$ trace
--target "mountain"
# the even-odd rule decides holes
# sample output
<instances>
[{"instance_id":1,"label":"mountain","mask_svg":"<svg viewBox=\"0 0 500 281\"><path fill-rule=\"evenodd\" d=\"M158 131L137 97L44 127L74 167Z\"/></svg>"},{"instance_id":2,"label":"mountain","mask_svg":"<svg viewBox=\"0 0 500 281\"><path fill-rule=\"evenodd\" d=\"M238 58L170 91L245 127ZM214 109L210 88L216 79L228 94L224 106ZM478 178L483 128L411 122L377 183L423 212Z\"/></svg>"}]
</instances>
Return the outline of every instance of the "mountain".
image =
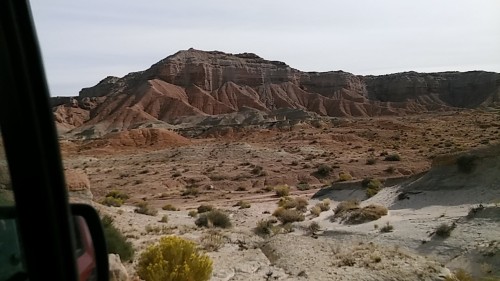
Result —
<instances>
[{"instance_id":1,"label":"mountain","mask_svg":"<svg viewBox=\"0 0 500 281\"><path fill-rule=\"evenodd\" d=\"M52 99L53 111L59 129L64 132L102 134L147 126L183 126L219 118L227 124L241 124L242 120L248 120L247 112L255 115L254 109L263 114L258 120L270 120L276 110L290 109L296 116L298 111L322 116L343 117L353 117L414 114L426 112L450 110L460 108L496 107L500 105L500 74L482 71L427 73L408 72L377 76L361 76L341 71L319 72L305 72L292 68L283 62L266 60L252 53L232 54L215 51L203 51L190 49L175 53L153 65L147 70L131 73L123 77L106 77L95 86L82 89L77 97L57 97Z\"/></svg>"}]
</instances>

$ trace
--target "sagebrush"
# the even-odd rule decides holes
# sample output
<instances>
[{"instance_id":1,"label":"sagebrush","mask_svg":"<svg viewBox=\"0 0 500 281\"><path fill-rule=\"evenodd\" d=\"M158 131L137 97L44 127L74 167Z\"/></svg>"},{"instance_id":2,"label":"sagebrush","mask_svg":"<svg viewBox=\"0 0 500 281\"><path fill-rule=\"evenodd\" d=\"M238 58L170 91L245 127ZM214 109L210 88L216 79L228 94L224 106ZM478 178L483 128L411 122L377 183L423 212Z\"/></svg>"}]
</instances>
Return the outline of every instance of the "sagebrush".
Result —
<instances>
[{"instance_id":1,"label":"sagebrush","mask_svg":"<svg viewBox=\"0 0 500 281\"><path fill-rule=\"evenodd\" d=\"M137 266L137 273L140 278L146 281L206 281L211 277L212 269L212 261L207 255L200 252L195 243L176 236L167 236L161 238L158 243L147 248L140 256Z\"/></svg>"},{"instance_id":2,"label":"sagebrush","mask_svg":"<svg viewBox=\"0 0 500 281\"><path fill-rule=\"evenodd\" d=\"M121 261L128 261L132 259L134 255L134 249L131 242L127 241L127 239L121 232L121 231L114 226L112 217L106 215L101 218L101 223L103 227L105 239L106 241L108 253L119 254Z\"/></svg>"}]
</instances>

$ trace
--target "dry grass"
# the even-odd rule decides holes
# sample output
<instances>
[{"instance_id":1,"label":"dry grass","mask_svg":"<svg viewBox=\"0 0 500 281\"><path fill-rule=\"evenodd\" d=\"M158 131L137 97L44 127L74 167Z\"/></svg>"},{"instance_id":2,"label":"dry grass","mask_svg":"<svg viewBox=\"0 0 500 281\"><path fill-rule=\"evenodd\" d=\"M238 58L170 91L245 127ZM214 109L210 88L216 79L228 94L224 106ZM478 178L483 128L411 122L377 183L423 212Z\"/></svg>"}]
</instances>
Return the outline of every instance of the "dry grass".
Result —
<instances>
[{"instance_id":1,"label":"dry grass","mask_svg":"<svg viewBox=\"0 0 500 281\"><path fill-rule=\"evenodd\" d=\"M315 206L310 209L310 213L315 217L318 217L319 216L321 212L321 208L316 205L317 206Z\"/></svg>"},{"instance_id":2,"label":"dry grass","mask_svg":"<svg viewBox=\"0 0 500 281\"><path fill-rule=\"evenodd\" d=\"M295 207L298 211L305 212L307 211L307 208L308 204L309 204L307 199L303 197L296 197L295 199L296 207Z\"/></svg>"},{"instance_id":3,"label":"dry grass","mask_svg":"<svg viewBox=\"0 0 500 281\"><path fill-rule=\"evenodd\" d=\"M181 210L177 208L171 204L167 204L163 206L162 209L168 211L177 211Z\"/></svg>"},{"instance_id":4,"label":"dry grass","mask_svg":"<svg viewBox=\"0 0 500 281\"><path fill-rule=\"evenodd\" d=\"M278 202L278 206L283 208L286 209L291 209L296 207L297 205L297 201L292 198L288 196L284 196L286 197L281 197L279 201Z\"/></svg>"},{"instance_id":5,"label":"dry grass","mask_svg":"<svg viewBox=\"0 0 500 281\"><path fill-rule=\"evenodd\" d=\"M274 189L275 192L278 197L288 196L290 191L290 187L287 185L277 185L279 186L275 186Z\"/></svg>"},{"instance_id":6,"label":"dry grass","mask_svg":"<svg viewBox=\"0 0 500 281\"><path fill-rule=\"evenodd\" d=\"M359 209L360 201L358 200L346 200L348 201L343 201L338 204L334 211L335 215L339 215L345 212L351 211L352 210Z\"/></svg>"},{"instance_id":7,"label":"dry grass","mask_svg":"<svg viewBox=\"0 0 500 281\"><path fill-rule=\"evenodd\" d=\"M151 216L156 216L158 212L157 210L151 207L150 207L148 203L143 201L137 204L136 203L136 208L134 211L134 212Z\"/></svg>"},{"instance_id":8,"label":"dry grass","mask_svg":"<svg viewBox=\"0 0 500 281\"><path fill-rule=\"evenodd\" d=\"M339 219L344 223L349 224L359 224L378 219L385 215L387 215L388 211L386 207L379 205L372 204L362 208L359 205L359 201L353 200L340 202L334 212L334 216L330 219L334 220Z\"/></svg>"},{"instance_id":9,"label":"dry grass","mask_svg":"<svg viewBox=\"0 0 500 281\"><path fill-rule=\"evenodd\" d=\"M268 236L272 234L272 230L274 226L275 221L271 220L259 220L257 223L256 227L254 229L254 233L260 236Z\"/></svg>"},{"instance_id":10,"label":"dry grass","mask_svg":"<svg viewBox=\"0 0 500 281\"><path fill-rule=\"evenodd\" d=\"M280 207L274 211L273 214L282 224L286 224L295 222L302 221L306 218L305 217L301 212L294 209L285 209L281 207Z\"/></svg>"},{"instance_id":11,"label":"dry grass","mask_svg":"<svg viewBox=\"0 0 500 281\"><path fill-rule=\"evenodd\" d=\"M204 250L211 252L217 251L225 245L227 238L227 237L220 232L215 230L209 230L201 239L201 244Z\"/></svg>"}]
</instances>

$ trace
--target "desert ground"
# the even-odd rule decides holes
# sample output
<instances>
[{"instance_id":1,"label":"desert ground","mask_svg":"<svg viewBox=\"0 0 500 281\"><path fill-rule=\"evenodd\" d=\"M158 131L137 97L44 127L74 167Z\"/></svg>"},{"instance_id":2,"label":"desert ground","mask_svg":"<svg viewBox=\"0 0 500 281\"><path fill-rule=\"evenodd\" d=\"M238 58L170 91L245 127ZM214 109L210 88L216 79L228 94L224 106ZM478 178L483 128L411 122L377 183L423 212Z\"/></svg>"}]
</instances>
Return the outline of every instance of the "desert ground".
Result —
<instances>
[{"instance_id":1,"label":"desert ground","mask_svg":"<svg viewBox=\"0 0 500 281\"><path fill-rule=\"evenodd\" d=\"M500 116L497 112L472 110L455 111L399 117L323 118L310 122L300 122L285 128L226 128L215 133L181 137L182 141L143 144L130 139L130 134L106 143L94 140L78 140L60 137L65 168L82 172L88 177L94 204L103 212L112 216L116 225L136 248L136 258L125 264L130 276L136 279L135 266L141 251L164 235L176 234L199 243L214 261L212 280L444 280L462 268L479 280L498 280L500 275L500 156L497 149L500 138ZM281 227L279 222L274 223L271 233L262 236L254 232L260 220L276 220L273 214L280 200L273 188L281 185L289 185L291 198L302 197L308 203L303 220ZM334 211L342 201L359 200L359 208L375 204L388 208L388 213L375 220L353 224L334 218ZM232 227L223 229L198 227L189 213L204 204L225 210L231 219ZM454 165L458 156L470 152L479 154L473 171L462 173ZM112 190L129 195L122 206L116 207L101 204ZM377 179L384 185L375 195L368 198L363 179ZM315 217L310 209L327 198L331 207ZM134 211L141 202L158 211L156 215L139 214ZM450 226L449 237L436 235L436 229L443 224ZM168 204L175 206L176 211L161 209ZM168 216L168 222L160 222L164 216ZM248 203L250 208L242 208L242 203Z\"/></svg>"}]
</instances>

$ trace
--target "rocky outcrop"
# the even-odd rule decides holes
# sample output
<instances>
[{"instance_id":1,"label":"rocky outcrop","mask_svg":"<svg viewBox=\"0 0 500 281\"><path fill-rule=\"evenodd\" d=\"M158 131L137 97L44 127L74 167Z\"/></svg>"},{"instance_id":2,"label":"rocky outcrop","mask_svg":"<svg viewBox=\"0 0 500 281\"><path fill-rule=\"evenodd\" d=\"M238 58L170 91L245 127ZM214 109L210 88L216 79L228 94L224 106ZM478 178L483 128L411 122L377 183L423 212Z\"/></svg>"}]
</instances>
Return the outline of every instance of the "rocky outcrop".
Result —
<instances>
[{"instance_id":1,"label":"rocky outcrop","mask_svg":"<svg viewBox=\"0 0 500 281\"><path fill-rule=\"evenodd\" d=\"M108 255L109 267L109 280L112 281L129 281L130 279L127 271L125 267L122 263L118 254L110 254Z\"/></svg>"},{"instance_id":2,"label":"rocky outcrop","mask_svg":"<svg viewBox=\"0 0 500 281\"><path fill-rule=\"evenodd\" d=\"M80 170L70 169L66 169L64 172L66 185L71 202L74 202L91 204L93 196L90 190L90 181L86 173Z\"/></svg>"},{"instance_id":3,"label":"rocky outcrop","mask_svg":"<svg viewBox=\"0 0 500 281\"><path fill-rule=\"evenodd\" d=\"M409 72L378 76L359 76L341 71L321 72L303 72L292 68L283 62L269 61L251 53L229 54L215 51L209 52L190 49L165 58L144 71L131 73L121 78L107 77L94 86L82 89L76 98L53 98L53 110L59 127L67 131L84 126L88 128L99 124L104 132L128 129L143 123L158 122L173 124L186 121L189 116L205 117L238 112L245 108L252 108L267 113L277 109L288 108L312 112L325 116L336 116L340 117L361 116L399 115L463 108L471 108L500 105L500 74L480 71L461 72L425 73Z\"/></svg>"}]
</instances>

